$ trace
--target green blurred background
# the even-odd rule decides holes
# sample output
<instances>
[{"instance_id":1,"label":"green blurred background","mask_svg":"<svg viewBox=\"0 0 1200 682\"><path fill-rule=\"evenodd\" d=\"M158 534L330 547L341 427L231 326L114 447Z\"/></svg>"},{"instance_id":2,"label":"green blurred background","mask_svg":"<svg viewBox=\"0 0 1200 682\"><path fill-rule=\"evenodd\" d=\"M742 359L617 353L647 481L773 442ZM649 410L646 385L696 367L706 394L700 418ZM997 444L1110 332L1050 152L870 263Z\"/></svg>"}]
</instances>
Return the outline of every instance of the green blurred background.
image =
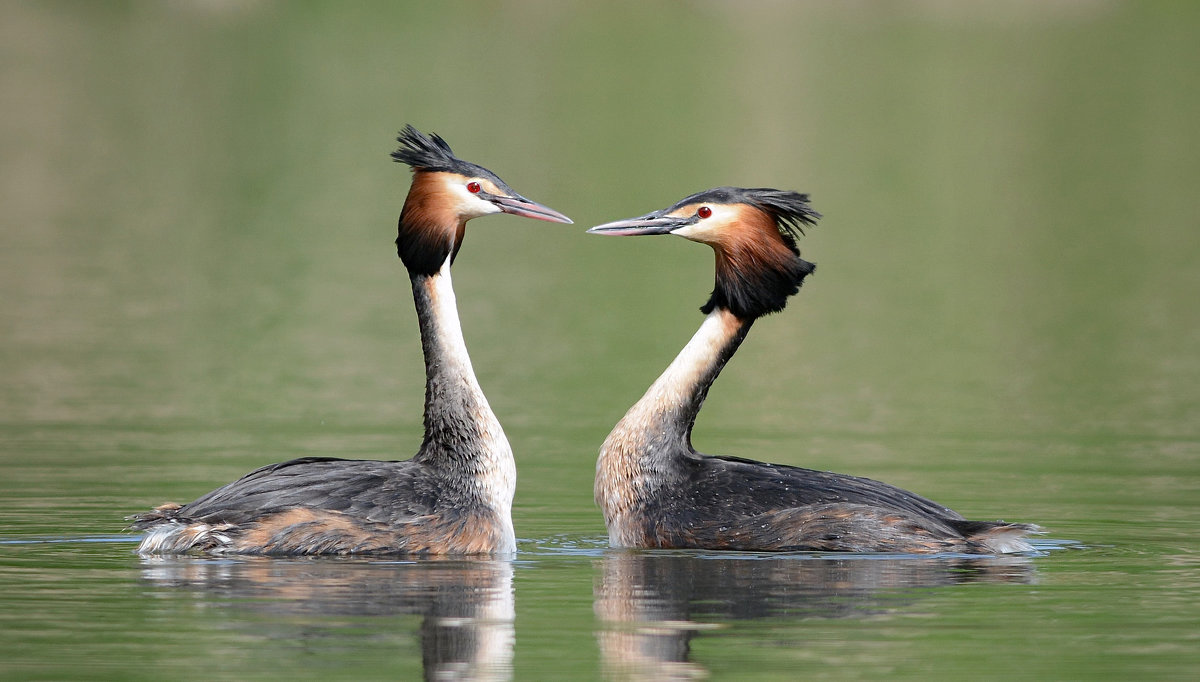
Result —
<instances>
[{"instance_id":1,"label":"green blurred background","mask_svg":"<svg viewBox=\"0 0 1200 682\"><path fill-rule=\"evenodd\" d=\"M986 2L454 2L302 3L175 0L171 2L10 2L0 5L0 481L6 537L119 532L122 515L171 498L183 502L260 465L303 454L406 459L420 443L423 367L407 280L391 244L409 173L386 156L405 122L446 137L460 156L494 170L519 192L573 216L573 227L496 216L472 222L454 274L461 315L479 379L514 444L521 476L514 517L525 546L604 535L590 492L596 448L610 428L691 335L712 280L709 250L677 239L602 239L581 234L588 225L647 212L716 184L805 190L825 217L800 243L819 269L785 312L761 322L716 386L695 432L699 449L866 475L911 488L975 517L1038 521L1056 537L1118 547L1160 541L1141 565L1123 553L1103 570L1135 572L1179 560L1188 570L1152 581L1133 600L1197 586L1195 528L1200 487L1200 218L1195 199L1200 163L1200 4L1077 0ZM518 670L560 649L529 634L562 628L548 605L579 600L578 641L591 642L590 563L574 563L555 582L518 571ZM1049 651L1077 651L1092 673L1145 671L1083 623ZM1196 643L1150 635L1145 652L1163 644L1184 665ZM1063 572L1088 585L1097 567L1084 562ZM1128 611L1104 611L1099 622L1139 623ZM1008 645L1024 652L1019 619ZM1112 603L1115 594L1096 592L1087 604ZM592 651L572 671L591 670Z\"/></svg>"}]
</instances>

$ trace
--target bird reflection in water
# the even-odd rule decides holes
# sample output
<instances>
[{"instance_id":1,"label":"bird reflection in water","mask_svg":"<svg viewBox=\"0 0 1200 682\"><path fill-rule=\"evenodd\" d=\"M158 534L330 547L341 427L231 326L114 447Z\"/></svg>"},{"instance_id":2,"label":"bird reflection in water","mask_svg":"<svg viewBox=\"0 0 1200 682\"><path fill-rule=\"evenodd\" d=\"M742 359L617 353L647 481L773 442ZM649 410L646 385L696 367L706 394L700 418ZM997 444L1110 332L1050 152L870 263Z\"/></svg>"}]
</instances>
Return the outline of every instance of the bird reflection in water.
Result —
<instances>
[{"instance_id":1,"label":"bird reflection in water","mask_svg":"<svg viewBox=\"0 0 1200 682\"><path fill-rule=\"evenodd\" d=\"M328 618L416 615L422 616L419 633L425 679L507 680L511 678L515 618L512 563L504 561L434 559L398 562L324 558L287 560L251 558L232 561L185 557L147 557L142 559L142 581L156 587L193 590L206 602L275 616L312 617L316 632L333 623ZM255 622L256 636L263 625L261 620Z\"/></svg>"},{"instance_id":2,"label":"bird reflection in water","mask_svg":"<svg viewBox=\"0 0 1200 682\"><path fill-rule=\"evenodd\" d=\"M1032 562L1027 556L965 557L857 556L853 557L730 555L674 552L609 551L602 560L594 586L594 612L603 625L597 635L602 659L609 677L620 679L696 679L708 676L703 666L689 660L691 639L726 622L773 618L794 619L847 618L881 614L901 608L918 598L910 589L972 583L1002 583L1031 584L1036 580Z\"/></svg>"}]
</instances>

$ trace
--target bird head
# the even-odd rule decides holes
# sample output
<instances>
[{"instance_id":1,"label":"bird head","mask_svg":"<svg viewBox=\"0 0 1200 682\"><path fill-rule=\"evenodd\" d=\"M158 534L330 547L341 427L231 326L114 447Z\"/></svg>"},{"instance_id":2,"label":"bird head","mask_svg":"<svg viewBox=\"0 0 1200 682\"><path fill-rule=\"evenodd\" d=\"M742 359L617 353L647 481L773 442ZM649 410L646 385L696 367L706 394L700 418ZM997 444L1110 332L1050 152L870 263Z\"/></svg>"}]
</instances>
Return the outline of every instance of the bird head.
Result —
<instances>
[{"instance_id":1,"label":"bird head","mask_svg":"<svg viewBox=\"0 0 1200 682\"><path fill-rule=\"evenodd\" d=\"M568 217L544 205L521 196L490 170L456 157L445 140L436 134L426 135L409 124L398 136L399 148L390 155L394 160L411 166L414 176L400 219L397 241L398 253L410 271L416 274L432 274L440 268L447 258L455 256L461 244L467 221L485 215L504 213L557 223L573 223Z\"/></svg>"},{"instance_id":2,"label":"bird head","mask_svg":"<svg viewBox=\"0 0 1200 682\"><path fill-rule=\"evenodd\" d=\"M804 278L815 270L815 265L801 258L796 239L804 226L815 225L820 215L810 207L807 194L764 188L719 187L691 195L668 207L634 218L602 224L589 229L588 233L617 236L672 234L709 245L716 252L716 280L712 296L701 309L706 313L724 307L741 319L750 319L783 309L789 297L797 292Z\"/></svg>"}]
</instances>

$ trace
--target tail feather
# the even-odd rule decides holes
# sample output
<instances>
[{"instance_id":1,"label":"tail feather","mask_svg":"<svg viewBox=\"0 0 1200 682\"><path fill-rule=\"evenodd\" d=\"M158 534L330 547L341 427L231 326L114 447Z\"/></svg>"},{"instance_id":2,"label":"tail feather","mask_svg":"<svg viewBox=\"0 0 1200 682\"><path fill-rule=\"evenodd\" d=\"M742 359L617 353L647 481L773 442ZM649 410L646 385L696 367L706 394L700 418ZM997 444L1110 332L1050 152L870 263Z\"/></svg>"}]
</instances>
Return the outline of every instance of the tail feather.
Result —
<instances>
[{"instance_id":1,"label":"tail feather","mask_svg":"<svg viewBox=\"0 0 1200 682\"><path fill-rule=\"evenodd\" d=\"M1033 524L1011 523L1000 521L945 520L968 540L996 553L1016 553L1033 551L1033 547L1027 541L1026 535L1042 533L1041 527Z\"/></svg>"},{"instance_id":2,"label":"tail feather","mask_svg":"<svg viewBox=\"0 0 1200 682\"><path fill-rule=\"evenodd\" d=\"M186 523L177 521L169 521L151 527L143 538L137 550L139 554L183 554L191 552L213 552L232 545L233 538L227 533L232 527L227 524L219 524L215 525L199 522Z\"/></svg>"},{"instance_id":3,"label":"tail feather","mask_svg":"<svg viewBox=\"0 0 1200 682\"><path fill-rule=\"evenodd\" d=\"M147 531L136 551L140 554L181 554L196 551L216 551L233 543L229 531L234 527L229 524L211 524L179 516L180 504L168 503L159 506L150 511L135 514L126 518L131 521L130 529Z\"/></svg>"}]
</instances>

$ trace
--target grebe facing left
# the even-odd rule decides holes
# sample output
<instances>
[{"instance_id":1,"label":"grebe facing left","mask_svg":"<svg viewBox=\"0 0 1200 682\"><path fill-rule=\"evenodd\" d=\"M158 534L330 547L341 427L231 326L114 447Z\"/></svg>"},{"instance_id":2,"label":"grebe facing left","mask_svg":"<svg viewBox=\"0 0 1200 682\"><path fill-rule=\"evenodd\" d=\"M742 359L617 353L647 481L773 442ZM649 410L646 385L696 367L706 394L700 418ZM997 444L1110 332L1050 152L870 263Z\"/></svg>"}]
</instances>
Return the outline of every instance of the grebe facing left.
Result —
<instances>
[{"instance_id":1,"label":"grebe facing left","mask_svg":"<svg viewBox=\"0 0 1200 682\"><path fill-rule=\"evenodd\" d=\"M700 455L691 447L691 429L711 385L759 317L781 310L815 266L801 258L794 239L803 225L813 225L819 215L810 208L807 195L778 190L722 187L694 194L667 208L640 217L592 227L588 232L618 236L673 234L711 246L716 254L716 286L702 310L708 315L698 331L664 373L618 423L602 445L596 471L595 497L604 514L611 545L619 547L716 549L758 551L835 551L923 553L951 552L980 553L1027 551L1031 547L1021 538L1037 526L991 521L969 521L946 507L902 489L869 479L730 457Z\"/></svg>"},{"instance_id":2,"label":"grebe facing left","mask_svg":"<svg viewBox=\"0 0 1200 682\"><path fill-rule=\"evenodd\" d=\"M416 554L502 554L516 551L511 509L517 472L510 446L475 377L463 339L449 270L463 239L468 219L501 212L552 222L572 223L565 215L518 195L490 170L457 158L443 139L408 126L400 133L394 159L413 167L413 180L399 219L397 249L410 277L419 323L427 375L424 410L425 436L418 452L410 461L383 461L309 457L265 466L186 505L169 504L132 517L132 528L147 530L138 551L145 554L212 553L279 555Z\"/></svg>"}]
</instances>

